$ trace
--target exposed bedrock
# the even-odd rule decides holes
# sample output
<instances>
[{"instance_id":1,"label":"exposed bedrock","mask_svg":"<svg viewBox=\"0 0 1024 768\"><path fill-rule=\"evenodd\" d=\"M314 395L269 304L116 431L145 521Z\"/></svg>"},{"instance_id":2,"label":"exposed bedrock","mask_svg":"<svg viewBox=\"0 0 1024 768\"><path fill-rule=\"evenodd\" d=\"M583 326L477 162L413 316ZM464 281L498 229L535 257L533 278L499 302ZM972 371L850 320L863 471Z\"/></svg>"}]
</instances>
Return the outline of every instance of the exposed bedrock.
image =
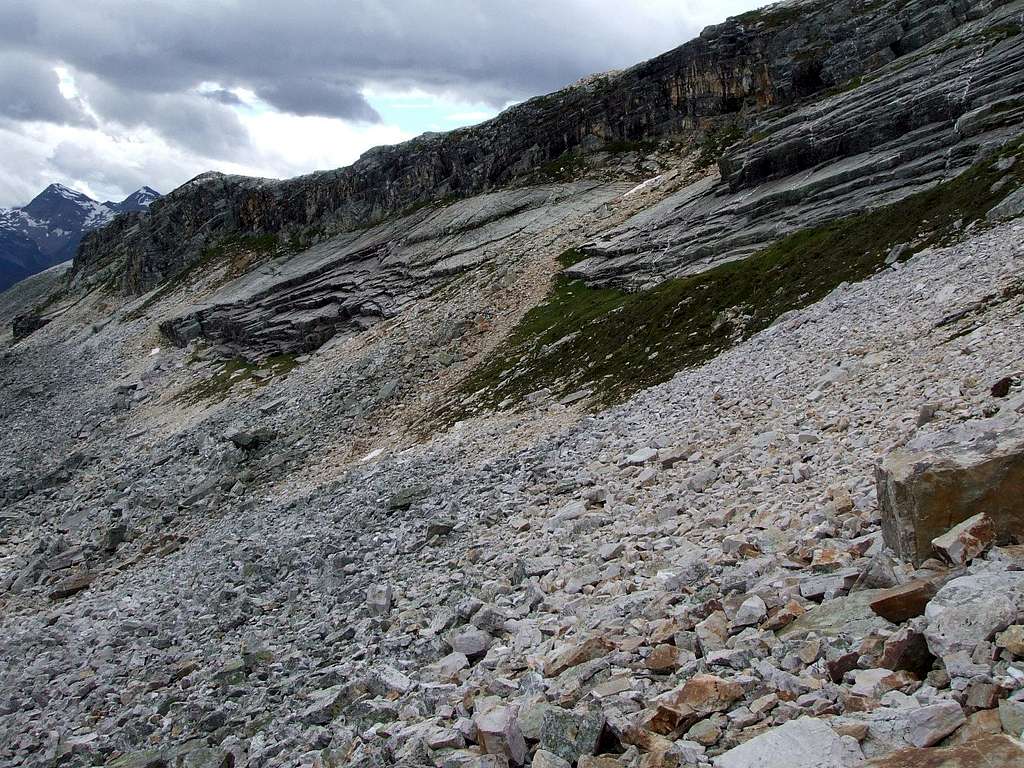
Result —
<instances>
[{"instance_id":1,"label":"exposed bedrock","mask_svg":"<svg viewBox=\"0 0 1024 768\"><path fill-rule=\"evenodd\" d=\"M373 149L350 167L279 182L207 173L153 204L149 215L130 217L88 237L75 258L73 281L117 280L128 292L141 293L197 261L206 245L232 234L285 233L316 239L378 222L418 204L450 197L466 197L495 189L538 171L547 163L571 151L585 151L613 142L632 142L717 128L716 117L738 116L743 123L764 109L789 107L903 57L1003 3L998 1L873 0L813 1L747 14L703 31L700 37L670 52L625 71L593 77L557 93L529 100L480 125L444 134L428 134L401 145ZM741 160L729 160L741 180L777 167L774 153ZM885 88L874 107L889 111L891 91ZM934 107L944 121L960 107ZM963 58L953 51L948 58L960 67Z\"/></svg>"},{"instance_id":2,"label":"exposed bedrock","mask_svg":"<svg viewBox=\"0 0 1024 768\"><path fill-rule=\"evenodd\" d=\"M361 331L384 318L393 317L414 300L428 295L454 276L488 262L498 264L517 253L512 244L520 238L542 233L580 214L594 211L628 189L629 185L581 182L555 186L538 186L483 195L439 209L424 209L365 231L341 234L296 256L278 258L245 275L215 294L208 302L162 324L162 331L178 345L200 337L250 358L315 349L336 334Z\"/></svg>"},{"instance_id":3,"label":"exposed bedrock","mask_svg":"<svg viewBox=\"0 0 1024 768\"><path fill-rule=\"evenodd\" d=\"M746 139L729 150L720 162L723 179L699 181L640 214L584 248L591 258L576 265L571 273L595 283L641 282L698 272L719 261L743 257L793 231L891 203L960 173L987 151L1020 134L1024 118L1024 2L1007 3L942 35L925 47L850 82L848 90L790 108L778 108L762 114ZM952 24L952 9L940 3L928 12L925 37ZM973 18L996 4L977 4L967 10ZM894 19L891 34L904 28Z\"/></svg>"}]
</instances>

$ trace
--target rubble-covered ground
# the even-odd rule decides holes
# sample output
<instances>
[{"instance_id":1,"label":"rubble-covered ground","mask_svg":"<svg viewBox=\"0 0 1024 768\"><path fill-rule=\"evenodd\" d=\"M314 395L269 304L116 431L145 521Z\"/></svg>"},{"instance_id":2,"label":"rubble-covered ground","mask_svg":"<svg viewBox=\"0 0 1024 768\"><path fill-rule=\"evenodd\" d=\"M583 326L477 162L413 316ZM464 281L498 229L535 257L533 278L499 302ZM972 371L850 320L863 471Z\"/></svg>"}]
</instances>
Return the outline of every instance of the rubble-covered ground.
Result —
<instances>
[{"instance_id":1,"label":"rubble-covered ground","mask_svg":"<svg viewBox=\"0 0 1024 768\"><path fill-rule=\"evenodd\" d=\"M923 252L794 314L710 361L599 415L539 398L533 409L475 419L417 443L408 427L430 410L430 393L386 372L420 364L426 336L472 335L473 317L439 320L461 302L424 303L398 319L311 356L203 373L203 349L169 350L145 320L109 321L101 298L91 297L5 354L0 364L0 479L0 765L237 766L347 765L532 766L857 766L903 749L960 748L974 736L1012 766L1024 718L1024 547L994 545L981 525L914 567L883 542L875 472L881 458L962 425L1013 438L1024 403L1024 221L969 234L960 245ZM528 291L536 276L512 266L498 284ZM478 293L471 276L452 289Z\"/></svg>"}]
</instances>

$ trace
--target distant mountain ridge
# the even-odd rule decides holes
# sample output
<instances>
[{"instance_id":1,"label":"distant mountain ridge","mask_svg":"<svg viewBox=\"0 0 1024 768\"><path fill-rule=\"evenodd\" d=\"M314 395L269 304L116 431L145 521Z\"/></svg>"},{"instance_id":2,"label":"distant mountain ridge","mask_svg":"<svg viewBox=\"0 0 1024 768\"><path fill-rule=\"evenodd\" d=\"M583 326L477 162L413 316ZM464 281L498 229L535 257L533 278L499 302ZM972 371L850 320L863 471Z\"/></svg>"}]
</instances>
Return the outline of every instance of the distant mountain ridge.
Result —
<instances>
[{"instance_id":1,"label":"distant mountain ridge","mask_svg":"<svg viewBox=\"0 0 1024 768\"><path fill-rule=\"evenodd\" d=\"M60 184L55 183L50 185L25 206L0 210L0 292L24 278L72 258L84 233L104 226L120 213L146 210L161 195L146 185L119 202L106 201L101 203L82 193Z\"/></svg>"}]
</instances>

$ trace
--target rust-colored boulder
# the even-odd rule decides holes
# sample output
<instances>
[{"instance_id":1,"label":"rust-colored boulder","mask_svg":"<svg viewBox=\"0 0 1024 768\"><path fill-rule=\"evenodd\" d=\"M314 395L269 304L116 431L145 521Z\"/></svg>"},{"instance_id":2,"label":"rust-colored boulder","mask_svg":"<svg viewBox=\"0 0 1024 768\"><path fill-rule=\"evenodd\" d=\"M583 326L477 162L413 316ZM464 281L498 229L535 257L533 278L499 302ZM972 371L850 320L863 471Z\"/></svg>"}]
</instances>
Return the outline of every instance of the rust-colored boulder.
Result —
<instances>
[{"instance_id":1,"label":"rust-colored boulder","mask_svg":"<svg viewBox=\"0 0 1024 768\"><path fill-rule=\"evenodd\" d=\"M654 709L645 721L644 727L655 733L665 735L687 729L699 720L714 713L725 711L737 700L743 697L743 689L741 684L712 675L695 675L682 685L658 697L654 703Z\"/></svg>"},{"instance_id":2,"label":"rust-colored boulder","mask_svg":"<svg viewBox=\"0 0 1024 768\"><path fill-rule=\"evenodd\" d=\"M919 564L933 555L932 542L960 523L983 512L992 520L996 542L1010 542L1024 535L1024 425L1015 421L991 419L978 421L911 440L905 448L889 454L876 469L877 492L886 544L903 559Z\"/></svg>"},{"instance_id":3,"label":"rust-colored boulder","mask_svg":"<svg viewBox=\"0 0 1024 768\"><path fill-rule=\"evenodd\" d=\"M942 535L934 539L932 543L935 553L946 562L956 566L965 565L986 551L994 542L996 533L993 521L986 513L980 513L960 523Z\"/></svg>"},{"instance_id":4,"label":"rust-colored boulder","mask_svg":"<svg viewBox=\"0 0 1024 768\"><path fill-rule=\"evenodd\" d=\"M1003 768L1013 768L1024 765L1024 743L1005 735L982 736L972 741L954 746L939 748L914 748L902 750L867 762L864 768L983 768L987 766Z\"/></svg>"},{"instance_id":5,"label":"rust-colored boulder","mask_svg":"<svg viewBox=\"0 0 1024 768\"><path fill-rule=\"evenodd\" d=\"M926 605L936 594L940 585L934 579L919 579L908 583L879 591L874 597L870 604L872 610L880 616L896 624L900 624L912 618L923 615Z\"/></svg>"}]
</instances>

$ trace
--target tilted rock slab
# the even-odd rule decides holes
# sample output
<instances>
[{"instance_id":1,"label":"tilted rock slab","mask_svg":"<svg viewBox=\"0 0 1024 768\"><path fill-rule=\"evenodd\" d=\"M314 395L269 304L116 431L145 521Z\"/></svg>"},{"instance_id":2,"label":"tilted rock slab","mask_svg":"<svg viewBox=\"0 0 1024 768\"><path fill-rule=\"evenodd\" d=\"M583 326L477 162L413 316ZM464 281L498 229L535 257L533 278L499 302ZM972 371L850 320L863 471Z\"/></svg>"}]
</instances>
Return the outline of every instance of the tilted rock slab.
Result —
<instances>
[{"instance_id":1,"label":"tilted rock slab","mask_svg":"<svg viewBox=\"0 0 1024 768\"><path fill-rule=\"evenodd\" d=\"M872 760L866 764L864 768L975 768L981 766L1013 766L1024 765L1024 744L1013 738L1003 735L987 735L960 745L942 748L920 749L906 749L887 756Z\"/></svg>"}]
</instances>

